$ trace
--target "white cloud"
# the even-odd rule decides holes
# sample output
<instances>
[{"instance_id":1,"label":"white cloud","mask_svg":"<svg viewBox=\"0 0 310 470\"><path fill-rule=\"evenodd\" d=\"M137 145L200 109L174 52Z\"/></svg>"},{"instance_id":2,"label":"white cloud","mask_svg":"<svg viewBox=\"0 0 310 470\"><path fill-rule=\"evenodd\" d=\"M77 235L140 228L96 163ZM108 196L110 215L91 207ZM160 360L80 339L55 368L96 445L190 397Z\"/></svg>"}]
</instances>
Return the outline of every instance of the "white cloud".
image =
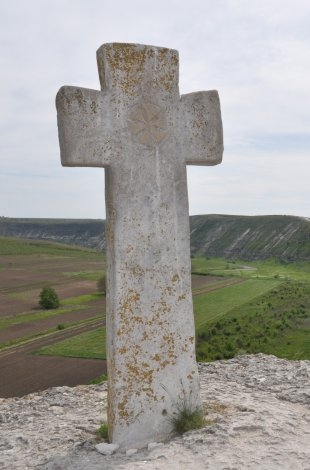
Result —
<instances>
[{"instance_id":1,"label":"white cloud","mask_svg":"<svg viewBox=\"0 0 310 470\"><path fill-rule=\"evenodd\" d=\"M111 2L74 0L30 0L26 2L12 0L0 3L0 64L2 81L0 91L0 214L15 216L58 217L104 217L103 170L63 169L60 165L54 98L59 87L65 84L99 89L95 51L104 42L135 42L165 46L178 49L180 54L180 92L185 93L206 89L219 89L222 106L225 146L223 165L212 168L188 168L191 213L287 213L310 216L308 181L309 177L310 103L310 3L306 0L195 0L188 3L171 0L161 0L151 3L140 0Z\"/></svg>"}]
</instances>

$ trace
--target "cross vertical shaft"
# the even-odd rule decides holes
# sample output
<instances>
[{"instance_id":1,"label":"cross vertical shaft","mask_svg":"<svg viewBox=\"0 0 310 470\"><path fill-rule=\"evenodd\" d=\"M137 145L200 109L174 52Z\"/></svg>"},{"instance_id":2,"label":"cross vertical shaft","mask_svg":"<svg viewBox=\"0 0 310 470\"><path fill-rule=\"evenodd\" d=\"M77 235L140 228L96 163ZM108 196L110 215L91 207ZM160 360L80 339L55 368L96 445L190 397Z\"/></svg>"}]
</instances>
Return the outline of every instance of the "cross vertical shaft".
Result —
<instances>
[{"instance_id":1,"label":"cross vertical shaft","mask_svg":"<svg viewBox=\"0 0 310 470\"><path fill-rule=\"evenodd\" d=\"M171 430L169 418L183 402L194 409L200 406L198 373L195 358L195 338L191 291L188 204L186 174L186 163L212 165L220 162L222 154L222 128L218 97L216 92L191 93L180 98L178 88L178 55L176 51L152 46L125 44L105 44L96 52L102 92L74 87L62 87L57 96L58 121L62 163L71 166L101 166L106 168L106 210L107 286L108 419L110 439L124 448L142 447L151 441L165 439Z\"/></svg>"}]
</instances>

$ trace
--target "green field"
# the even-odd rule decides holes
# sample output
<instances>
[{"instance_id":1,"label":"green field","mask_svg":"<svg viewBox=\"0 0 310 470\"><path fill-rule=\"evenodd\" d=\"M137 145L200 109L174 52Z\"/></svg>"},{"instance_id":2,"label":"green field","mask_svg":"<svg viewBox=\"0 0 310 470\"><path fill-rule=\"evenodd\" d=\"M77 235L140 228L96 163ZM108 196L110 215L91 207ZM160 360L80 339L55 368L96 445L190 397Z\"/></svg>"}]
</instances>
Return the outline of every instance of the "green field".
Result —
<instances>
[{"instance_id":1,"label":"green field","mask_svg":"<svg viewBox=\"0 0 310 470\"><path fill-rule=\"evenodd\" d=\"M295 281L285 281L262 295L252 298L252 300L231 309L219 320L209 318L205 323L198 326L197 331L197 359L203 361L231 358L240 353L249 353L254 354L260 352L271 354L290 359L310 359L310 283Z\"/></svg>"},{"instance_id":2,"label":"green field","mask_svg":"<svg viewBox=\"0 0 310 470\"><path fill-rule=\"evenodd\" d=\"M70 357L76 357L98 359L106 359L106 333L105 328L98 328L97 330L83 333L68 339L40 349L39 353L46 355L58 355Z\"/></svg>"},{"instance_id":3,"label":"green field","mask_svg":"<svg viewBox=\"0 0 310 470\"><path fill-rule=\"evenodd\" d=\"M275 260L257 261L229 260L221 258L201 258L192 258L192 272L201 276L199 282L193 290L193 298L196 332L198 361L208 361L233 357L237 354L262 352L292 359L310 359L310 265L305 262L286 263ZM0 296L2 311L0 318L0 334L4 338L0 344L1 349L24 342L38 336L53 334L62 329L73 329L78 325L89 325L102 317L104 325L104 298L97 288L97 282L103 271L105 262L104 255L90 250L53 243L5 238L0 238ZM87 358L105 358L105 328L86 332L55 343L39 350L40 354L58 355ZM62 291L60 307L54 310L43 310L39 308L35 297L46 283ZM6 314L6 309L16 308L15 302L20 302L21 310ZM14 333L18 327L19 338ZM207 276L212 276L213 283Z\"/></svg>"},{"instance_id":4,"label":"green field","mask_svg":"<svg viewBox=\"0 0 310 470\"><path fill-rule=\"evenodd\" d=\"M43 336L51 335L55 336L63 329L74 331L77 325L88 325L93 321L101 318L104 326L105 306L105 295L99 291L97 283L104 273L105 267L105 254L82 248L42 241L7 238L1 237L0 242L0 350L9 348ZM53 288L60 297L60 308L45 310L39 305L40 293L42 288L47 286Z\"/></svg>"},{"instance_id":5,"label":"green field","mask_svg":"<svg viewBox=\"0 0 310 470\"><path fill-rule=\"evenodd\" d=\"M270 279L272 278L280 280L299 280L310 281L310 263L305 261L300 261L289 263L272 259L261 261L228 260L223 258L204 258L200 257L192 259L192 272L199 274L221 276L235 276L243 278Z\"/></svg>"},{"instance_id":6,"label":"green field","mask_svg":"<svg viewBox=\"0 0 310 470\"><path fill-rule=\"evenodd\" d=\"M280 282L273 280L260 280L248 279L241 283L226 287L216 291L194 297L194 309L196 329L198 330L205 324L219 319L227 314L232 308L238 308L246 303L270 290Z\"/></svg>"},{"instance_id":7,"label":"green field","mask_svg":"<svg viewBox=\"0 0 310 470\"><path fill-rule=\"evenodd\" d=\"M198 258L193 260L193 272L203 275L211 275L227 279L232 276L240 278L240 283L229 285L223 281L212 284L216 289L209 292L199 294L199 288L193 298L197 341L197 359L201 361L209 361L234 357L237 354L262 352L290 359L310 359L310 270L307 263L297 263L285 264L272 260L256 262L229 261L222 259L208 259ZM98 335L96 344L93 336L81 335L76 337L74 342L67 340L39 352L43 353L98 358L104 357L105 351L104 329Z\"/></svg>"},{"instance_id":8,"label":"green field","mask_svg":"<svg viewBox=\"0 0 310 470\"><path fill-rule=\"evenodd\" d=\"M71 246L58 243L50 242L38 241L30 239L22 239L14 238L0 237L0 256L4 256L11 255L9 256L32 255L39 255L66 256L76 257L77 255L81 258L93 256L94 257L98 256L98 253L93 250L85 249L78 247Z\"/></svg>"}]
</instances>

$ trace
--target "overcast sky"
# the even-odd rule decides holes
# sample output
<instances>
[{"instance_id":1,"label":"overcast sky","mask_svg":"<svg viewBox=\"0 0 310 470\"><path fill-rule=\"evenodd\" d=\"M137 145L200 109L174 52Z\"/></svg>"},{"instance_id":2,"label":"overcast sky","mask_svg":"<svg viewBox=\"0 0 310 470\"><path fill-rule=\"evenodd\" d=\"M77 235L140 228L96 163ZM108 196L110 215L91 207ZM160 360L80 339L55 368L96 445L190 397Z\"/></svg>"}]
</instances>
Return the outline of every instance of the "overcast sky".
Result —
<instances>
[{"instance_id":1,"label":"overcast sky","mask_svg":"<svg viewBox=\"0 0 310 470\"><path fill-rule=\"evenodd\" d=\"M0 0L0 166L0 216L15 217L82 218L105 218L104 169L63 168L60 163L55 104L55 95L62 84L99 89L95 50L103 43L112 42L139 43L178 49L180 61L180 94L203 90L218 89L221 101L225 150L222 164L215 167L188 167L190 214L286 214L310 217L310 0L304 0L128 0Z\"/></svg>"}]
</instances>

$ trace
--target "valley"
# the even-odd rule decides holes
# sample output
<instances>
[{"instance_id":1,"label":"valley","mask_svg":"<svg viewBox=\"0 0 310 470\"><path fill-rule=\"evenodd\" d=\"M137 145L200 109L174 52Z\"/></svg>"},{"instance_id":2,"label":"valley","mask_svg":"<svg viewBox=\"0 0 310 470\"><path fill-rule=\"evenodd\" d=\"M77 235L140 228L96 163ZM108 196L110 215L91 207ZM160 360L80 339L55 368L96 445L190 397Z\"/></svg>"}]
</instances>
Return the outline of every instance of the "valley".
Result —
<instances>
[{"instance_id":1,"label":"valley","mask_svg":"<svg viewBox=\"0 0 310 470\"><path fill-rule=\"evenodd\" d=\"M105 295L98 290L97 282L105 270L105 255L91 250L54 243L14 238L0 238L0 397L19 396L52 386L84 384L106 374L105 329ZM262 352L290 359L310 359L310 268L306 261L286 262L274 259L260 260L243 260L207 257L192 257L192 285L196 332L196 345L197 359L202 362L230 358L240 354ZM38 304L40 291L47 284L55 289L60 299L60 307L53 310L42 310Z\"/></svg>"}]
</instances>

